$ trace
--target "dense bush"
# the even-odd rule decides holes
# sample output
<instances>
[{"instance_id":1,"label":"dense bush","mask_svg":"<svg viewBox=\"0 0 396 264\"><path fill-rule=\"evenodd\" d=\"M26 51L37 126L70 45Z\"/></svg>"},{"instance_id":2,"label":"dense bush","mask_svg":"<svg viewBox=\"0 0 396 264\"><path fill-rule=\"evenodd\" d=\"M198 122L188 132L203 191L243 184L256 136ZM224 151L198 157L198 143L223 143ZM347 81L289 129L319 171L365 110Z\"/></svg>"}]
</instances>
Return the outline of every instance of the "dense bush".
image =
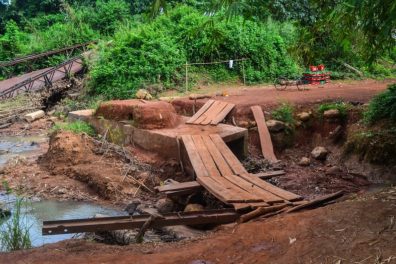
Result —
<instances>
[{"instance_id":1,"label":"dense bush","mask_svg":"<svg viewBox=\"0 0 396 264\"><path fill-rule=\"evenodd\" d=\"M241 18L228 22L221 20L219 16L212 19L195 9L182 5L157 18L150 24L134 24L128 28L123 27L118 32L109 46L103 46L98 59L92 66L91 73L92 79L91 86L95 92L104 94L109 97L126 98L133 96L135 90L146 84L161 82L166 86L182 84L184 76L183 67L186 62L208 62L240 58L246 58L244 65L247 83L269 81L278 76L292 76L298 74L298 67L287 52L287 46L281 34L282 25L268 24L245 21ZM211 66L207 67L206 73L211 74L215 80L223 81L236 75L242 76L242 63L236 63L234 69L227 69L225 65Z\"/></svg>"},{"instance_id":2,"label":"dense bush","mask_svg":"<svg viewBox=\"0 0 396 264\"><path fill-rule=\"evenodd\" d=\"M390 85L386 91L377 95L371 100L368 109L364 113L364 119L367 123L372 124L379 120L388 119L395 123L396 119L396 84L392 84L394 85Z\"/></svg>"},{"instance_id":3,"label":"dense bush","mask_svg":"<svg viewBox=\"0 0 396 264\"><path fill-rule=\"evenodd\" d=\"M99 58L91 70L92 82L92 86L95 92L102 94L109 98L132 98L136 89L146 84L162 82L166 85L171 84L177 76L178 70L186 61L184 52L171 36L159 31L152 25L144 25L132 30L130 29L120 30L116 35L112 43L108 46L103 46L100 52Z\"/></svg>"},{"instance_id":4,"label":"dense bush","mask_svg":"<svg viewBox=\"0 0 396 264\"><path fill-rule=\"evenodd\" d=\"M273 119L285 122L286 123L293 125L295 121L293 115L294 110L293 106L287 103L282 103L281 105L274 110L273 110L271 114Z\"/></svg>"}]
</instances>

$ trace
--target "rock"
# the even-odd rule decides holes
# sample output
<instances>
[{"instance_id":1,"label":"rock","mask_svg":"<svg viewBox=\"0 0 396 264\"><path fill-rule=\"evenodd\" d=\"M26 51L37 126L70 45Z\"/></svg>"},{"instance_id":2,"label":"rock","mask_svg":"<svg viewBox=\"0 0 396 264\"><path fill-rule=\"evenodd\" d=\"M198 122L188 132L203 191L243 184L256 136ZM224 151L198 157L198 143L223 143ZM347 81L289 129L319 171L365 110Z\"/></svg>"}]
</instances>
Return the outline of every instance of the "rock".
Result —
<instances>
[{"instance_id":1,"label":"rock","mask_svg":"<svg viewBox=\"0 0 396 264\"><path fill-rule=\"evenodd\" d=\"M124 210L124 211L128 212L129 215L133 215L137 210L138 206L142 203L141 202L140 200L134 200L129 204L128 204Z\"/></svg>"},{"instance_id":2,"label":"rock","mask_svg":"<svg viewBox=\"0 0 396 264\"><path fill-rule=\"evenodd\" d=\"M310 164L310 158L306 157L302 157L300 161L299 160L298 165L303 166L309 166Z\"/></svg>"},{"instance_id":3,"label":"rock","mask_svg":"<svg viewBox=\"0 0 396 264\"><path fill-rule=\"evenodd\" d=\"M163 199L159 199L156 204L156 208L157 208L159 213L164 214L164 213L168 213L172 212L175 206L174 202L170 199L166 198L161 198Z\"/></svg>"},{"instance_id":4,"label":"rock","mask_svg":"<svg viewBox=\"0 0 396 264\"><path fill-rule=\"evenodd\" d=\"M200 204L189 204L185 207L184 212L192 212L203 211L204 209L204 207Z\"/></svg>"},{"instance_id":5,"label":"rock","mask_svg":"<svg viewBox=\"0 0 396 264\"><path fill-rule=\"evenodd\" d=\"M318 160L325 160L328 154L328 150L325 148L321 146L317 146L319 147L314 148L312 152L311 153L312 157Z\"/></svg>"},{"instance_id":6,"label":"rock","mask_svg":"<svg viewBox=\"0 0 396 264\"><path fill-rule=\"evenodd\" d=\"M242 121L238 121L237 126L238 124L238 127L248 128L249 126L249 122L248 121L240 120Z\"/></svg>"},{"instance_id":7,"label":"rock","mask_svg":"<svg viewBox=\"0 0 396 264\"><path fill-rule=\"evenodd\" d=\"M325 174L328 175L335 175L341 172L341 169L337 166L332 166L327 169Z\"/></svg>"},{"instance_id":8,"label":"rock","mask_svg":"<svg viewBox=\"0 0 396 264\"><path fill-rule=\"evenodd\" d=\"M270 132L278 132L283 131L286 127L285 123L281 121L275 120L269 120L265 122Z\"/></svg>"},{"instance_id":9,"label":"rock","mask_svg":"<svg viewBox=\"0 0 396 264\"><path fill-rule=\"evenodd\" d=\"M64 188L61 188L57 190L57 194L64 194L68 192L68 190Z\"/></svg>"},{"instance_id":10,"label":"rock","mask_svg":"<svg viewBox=\"0 0 396 264\"><path fill-rule=\"evenodd\" d=\"M311 118L312 114L311 112L302 112L298 114L297 115L297 116L300 120L304 122L309 120Z\"/></svg>"},{"instance_id":11,"label":"rock","mask_svg":"<svg viewBox=\"0 0 396 264\"><path fill-rule=\"evenodd\" d=\"M152 99L152 95L146 90L144 89L140 89L136 92L135 97L139 99L151 100Z\"/></svg>"},{"instance_id":12,"label":"rock","mask_svg":"<svg viewBox=\"0 0 396 264\"><path fill-rule=\"evenodd\" d=\"M333 118L337 118L340 117L340 111L337 109L332 109L324 111L323 115L325 118L329 118L329 119Z\"/></svg>"},{"instance_id":13,"label":"rock","mask_svg":"<svg viewBox=\"0 0 396 264\"><path fill-rule=\"evenodd\" d=\"M212 95L204 94L190 94L189 97L190 100L194 100L201 99L210 98L214 97Z\"/></svg>"},{"instance_id":14,"label":"rock","mask_svg":"<svg viewBox=\"0 0 396 264\"><path fill-rule=\"evenodd\" d=\"M38 110L40 111L33 112L25 115L24 118L29 122L31 122L39 119L45 116L45 112L42 110Z\"/></svg>"},{"instance_id":15,"label":"rock","mask_svg":"<svg viewBox=\"0 0 396 264\"><path fill-rule=\"evenodd\" d=\"M2 203L0 203L0 218L2 218L7 217L11 215L11 211L7 208L6 204Z\"/></svg>"}]
</instances>

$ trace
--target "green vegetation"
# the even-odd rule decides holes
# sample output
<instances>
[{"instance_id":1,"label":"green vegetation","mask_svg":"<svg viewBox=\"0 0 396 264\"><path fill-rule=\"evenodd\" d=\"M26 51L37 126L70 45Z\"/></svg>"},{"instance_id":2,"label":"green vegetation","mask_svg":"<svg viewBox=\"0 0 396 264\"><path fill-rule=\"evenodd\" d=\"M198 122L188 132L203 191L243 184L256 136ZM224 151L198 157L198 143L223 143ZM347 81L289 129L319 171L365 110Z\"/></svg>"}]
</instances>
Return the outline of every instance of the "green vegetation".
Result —
<instances>
[{"instance_id":1,"label":"green vegetation","mask_svg":"<svg viewBox=\"0 0 396 264\"><path fill-rule=\"evenodd\" d=\"M11 218L7 221L2 224L0 231L0 246L3 251L11 251L23 249L27 249L31 247L31 242L29 232L30 227L27 224L24 218L25 218L22 212L22 207L24 203L24 199L20 198L17 198L14 207Z\"/></svg>"},{"instance_id":2,"label":"green vegetation","mask_svg":"<svg viewBox=\"0 0 396 264\"><path fill-rule=\"evenodd\" d=\"M94 47L94 56L88 61L90 93L108 98L129 98L134 96L136 89L151 87L155 93L166 88L185 88L185 63L199 62L204 63L242 58L248 59L243 62L236 62L231 70L227 64L192 66L188 69L191 74L190 87L204 78L214 82L240 81L245 77L247 84L269 82L280 76L291 78L299 76L308 65L323 63L333 74L334 78L357 78L357 73L345 67L345 63L358 69L368 77L383 78L396 76L395 62L396 58L394 31L396 27L394 16L396 5L393 1L344 0L340 1L276 0L259 3L250 0L238 1L176 0L141 0L137 1L117 0L44 0L13 0L11 5L0 4L0 61L9 60L15 57L57 48L92 40L100 40ZM0 69L0 80L28 70L51 66L64 60L66 55L57 55L28 64Z\"/></svg>"},{"instance_id":3,"label":"green vegetation","mask_svg":"<svg viewBox=\"0 0 396 264\"><path fill-rule=\"evenodd\" d=\"M339 111L341 119L342 118L346 118L348 113L348 104L347 104L343 102L336 102L334 103L326 103L322 104L319 106L317 112L318 110L319 114L323 115L324 112L328 110L334 109Z\"/></svg>"},{"instance_id":4,"label":"green vegetation","mask_svg":"<svg viewBox=\"0 0 396 264\"><path fill-rule=\"evenodd\" d=\"M386 124L381 126L354 133L350 135L344 149L344 155L353 154L351 153L358 155L359 159L363 161L375 164L384 165L390 165L395 164L396 160L396 128L394 127L389 128Z\"/></svg>"},{"instance_id":5,"label":"green vegetation","mask_svg":"<svg viewBox=\"0 0 396 264\"><path fill-rule=\"evenodd\" d=\"M364 121L369 124L373 124L381 120L387 119L392 122L396 122L396 84L392 84L394 85L389 85L388 89L384 92L379 94L373 98L370 102L368 109L364 113Z\"/></svg>"},{"instance_id":6,"label":"green vegetation","mask_svg":"<svg viewBox=\"0 0 396 264\"><path fill-rule=\"evenodd\" d=\"M286 123L292 125L294 125L295 121L293 115L294 110L293 106L287 103L283 103L271 113L273 119L285 122Z\"/></svg>"},{"instance_id":7,"label":"green vegetation","mask_svg":"<svg viewBox=\"0 0 396 264\"><path fill-rule=\"evenodd\" d=\"M77 134L81 133L85 133L91 136L95 136L95 132L93 128L87 123L83 121L82 121L79 120L68 123L58 123L53 126L52 131L60 131L58 130L66 131L70 131Z\"/></svg>"}]
</instances>

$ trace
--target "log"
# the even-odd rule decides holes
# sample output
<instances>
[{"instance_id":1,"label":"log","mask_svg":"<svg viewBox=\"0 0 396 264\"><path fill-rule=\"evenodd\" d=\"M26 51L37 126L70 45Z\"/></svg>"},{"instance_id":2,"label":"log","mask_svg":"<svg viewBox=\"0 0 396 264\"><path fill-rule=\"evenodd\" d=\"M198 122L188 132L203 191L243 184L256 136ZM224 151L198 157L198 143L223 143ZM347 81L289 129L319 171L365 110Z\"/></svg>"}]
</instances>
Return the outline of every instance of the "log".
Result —
<instances>
[{"instance_id":1,"label":"log","mask_svg":"<svg viewBox=\"0 0 396 264\"><path fill-rule=\"evenodd\" d=\"M294 212L303 209L311 207L318 206L331 201L340 197L343 196L344 192L342 191L340 191L329 195L323 196L319 198L309 201L305 203L292 208L287 211L287 213Z\"/></svg>"},{"instance_id":2,"label":"log","mask_svg":"<svg viewBox=\"0 0 396 264\"><path fill-rule=\"evenodd\" d=\"M280 176L285 174L285 171L281 170L278 171L264 172L263 172L255 174L251 174L254 176L258 177L262 179L269 179L273 177Z\"/></svg>"},{"instance_id":3,"label":"log","mask_svg":"<svg viewBox=\"0 0 396 264\"><path fill-rule=\"evenodd\" d=\"M33 112L25 115L24 118L29 122L31 122L39 119L45 116L45 112L42 110L38 110L40 111Z\"/></svg>"},{"instance_id":4,"label":"log","mask_svg":"<svg viewBox=\"0 0 396 264\"><path fill-rule=\"evenodd\" d=\"M342 65L356 73L360 76L363 77L364 75L361 71L350 65L344 62L342 62Z\"/></svg>"},{"instance_id":5,"label":"log","mask_svg":"<svg viewBox=\"0 0 396 264\"><path fill-rule=\"evenodd\" d=\"M262 215L268 213L274 212L282 209L288 206L286 203L284 204L283 204L267 207L260 207L251 212L248 213L241 216L238 222L241 223L247 222L248 221L252 219Z\"/></svg>"}]
</instances>

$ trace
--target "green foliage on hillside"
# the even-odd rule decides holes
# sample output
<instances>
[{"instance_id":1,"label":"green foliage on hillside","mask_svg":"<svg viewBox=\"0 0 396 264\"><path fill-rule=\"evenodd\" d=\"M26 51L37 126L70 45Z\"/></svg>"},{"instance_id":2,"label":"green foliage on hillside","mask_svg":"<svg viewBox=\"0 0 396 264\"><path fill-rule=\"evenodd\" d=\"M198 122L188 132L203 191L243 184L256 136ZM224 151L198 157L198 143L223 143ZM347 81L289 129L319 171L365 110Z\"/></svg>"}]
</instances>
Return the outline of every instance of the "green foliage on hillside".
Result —
<instances>
[{"instance_id":1,"label":"green foliage on hillside","mask_svg":"<svg viewBox=\"0 0 396 264\"><path fill-rule=\"evenodd\" d=\"M195 9L187 6L182 5L173 9L163 16L158 17L151 23L133 23L128 27L122 27L116 34L111 44L102 47L98 60L91 66L92 87L95 92L102 93L109 97L124 98L131 97L137 89L145 85L155 83L163 83L164 87L182 85L184 78L184 66L186 62L208 62L228 59L245 58L249 60L243 62L246 75L246 82L251 83L270 81L280 75L293 77L298 74L298 67L286 50L290 36L283 36L282 25L274 22L262 23L242 20L242 18L227 22L218 17L212 19ZM236 63L235 69L229 70L222 66L209 66L209 74L213 74L214 79L222 79L222 76L229 76L226 71L231 71L242 77L242 63Z\"/></svg>"},{"instance_id":2,"label":"green foliage on hillside","mask_svg":"<svg viewBox=\"0 0 396 264\"><path fill-rule=\"evenodd\" d=\"M372 124L381 120L387 119L392 122L396 122L396 84L391 84L387 90L381 93L376 96L370 101L368 109L364 113L364 119L367 123Z\"/></svg>"}]
</instances>

